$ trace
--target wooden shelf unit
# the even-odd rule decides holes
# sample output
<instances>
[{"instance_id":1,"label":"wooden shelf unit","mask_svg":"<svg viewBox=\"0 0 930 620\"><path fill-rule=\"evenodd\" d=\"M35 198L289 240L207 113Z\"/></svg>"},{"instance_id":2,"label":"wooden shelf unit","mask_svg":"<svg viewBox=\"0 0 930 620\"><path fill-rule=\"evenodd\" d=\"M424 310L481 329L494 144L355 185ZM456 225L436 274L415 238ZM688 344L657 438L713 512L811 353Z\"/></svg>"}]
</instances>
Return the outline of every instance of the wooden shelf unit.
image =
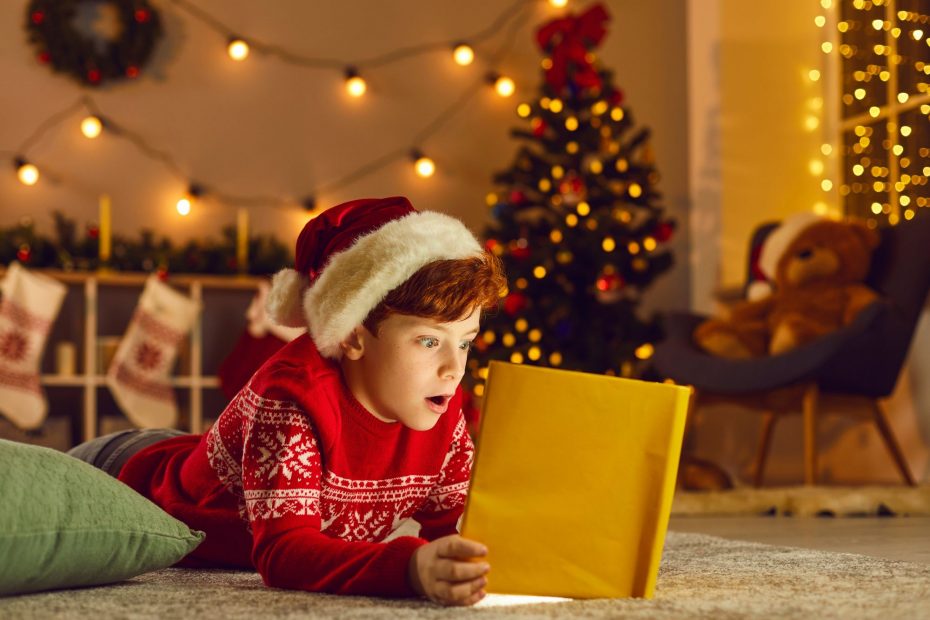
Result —
<instances>
[{"instance_id":1,"label":"wooden shelf unit","mask_svg":"<svg viewBox=\"0 0 930 620\"><path fill-rule=\"evenodd\" d=\"M81 436L84 442L98 436L97 388L105 385L105 375L98 372L97 347L99 321L100 287L123 287L138 288L140 293L149 275L144 273L132 273L101 271L97 272L74 272L55 270L37 270L37 272L69 285L76 285L82 290L84 311L83 342L83 366L73 375L41 374L41 384L48 387L83 387L83 399ZM203 390L219 388L218 376L203 374L203 335L204 311L198 314L189 336L189 374L172 376L171 386L190 390L189 421L190 432L199 433L203 431ZM169 276L164 282L187 293L191 299L202 304L205 289L252 291L257 289L263 277L243 276L184 275Z\"/></svg>"}]
</instances>

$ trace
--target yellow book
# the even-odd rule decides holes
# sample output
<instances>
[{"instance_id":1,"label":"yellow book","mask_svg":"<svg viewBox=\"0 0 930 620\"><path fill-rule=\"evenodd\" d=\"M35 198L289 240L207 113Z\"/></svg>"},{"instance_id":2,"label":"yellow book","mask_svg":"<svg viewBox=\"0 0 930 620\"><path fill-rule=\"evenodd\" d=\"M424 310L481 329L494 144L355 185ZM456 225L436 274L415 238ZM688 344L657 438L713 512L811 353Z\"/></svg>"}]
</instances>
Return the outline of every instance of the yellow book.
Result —
<instances>
[{"instance_id":1,"label":"yellow book","mask_svg":"<svg viewBox=\"0 0 930 620\"><path fill-rule=\"evenodd\" d=\"M485 544L489 550L488 592L580 598L653 597L675 486L683 433L691 390L687 387L492 361L487 381L475 464L461 535Z\"/></svg>"}]
</instances>

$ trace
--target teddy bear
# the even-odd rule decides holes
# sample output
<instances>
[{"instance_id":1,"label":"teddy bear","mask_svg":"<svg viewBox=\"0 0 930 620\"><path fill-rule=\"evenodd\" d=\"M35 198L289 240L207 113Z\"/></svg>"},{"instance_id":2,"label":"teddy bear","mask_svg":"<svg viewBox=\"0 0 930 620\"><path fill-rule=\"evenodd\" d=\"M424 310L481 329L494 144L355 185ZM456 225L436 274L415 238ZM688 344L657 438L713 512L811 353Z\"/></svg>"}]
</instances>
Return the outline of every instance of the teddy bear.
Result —
<instances>
[{"instance_id":1,"label":"teddy bear","mask_svg":"<svg viewBox=\"0 0 930 620\"><path fill-rule=\"evenodd\" d=\"M693 333L694 343L705 351L718 356L738 359L785 353L851 323L861 310L878 298L877 293L862 283L870 268L871 255L879 242L878 232L857 221L837 221L804 213L789 217L769 235L762 246L758 267L773 285L771 292L761 299L751 299L735 304L727 319L713 318L702 322Z\"/></svg>"}]
</instances>

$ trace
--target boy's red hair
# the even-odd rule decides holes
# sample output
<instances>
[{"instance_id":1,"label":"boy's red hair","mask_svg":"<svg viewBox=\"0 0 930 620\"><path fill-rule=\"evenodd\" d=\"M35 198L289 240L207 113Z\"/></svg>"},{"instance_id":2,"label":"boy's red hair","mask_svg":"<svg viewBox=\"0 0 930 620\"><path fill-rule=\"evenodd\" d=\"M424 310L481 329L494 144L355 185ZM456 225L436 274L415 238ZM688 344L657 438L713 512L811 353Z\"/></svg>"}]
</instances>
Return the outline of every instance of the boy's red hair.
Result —
<instances>
[{"instance_id":1,"label":"boy's red hair","mask_svg":"<svg viewBox=\"0 0 930 620\"><path fill-rule=\"evenodd\" d=\"M485 252L480 255L459 259L433 261L421 268L402 284L392 290L369 314L363 324L371 333L376 334L380 323L394 313L421 317L441 322L452 322L467 318L476 307L484 311L495 309L507 282L500 261L490 253Z\"/></svg>"}]
</instances>

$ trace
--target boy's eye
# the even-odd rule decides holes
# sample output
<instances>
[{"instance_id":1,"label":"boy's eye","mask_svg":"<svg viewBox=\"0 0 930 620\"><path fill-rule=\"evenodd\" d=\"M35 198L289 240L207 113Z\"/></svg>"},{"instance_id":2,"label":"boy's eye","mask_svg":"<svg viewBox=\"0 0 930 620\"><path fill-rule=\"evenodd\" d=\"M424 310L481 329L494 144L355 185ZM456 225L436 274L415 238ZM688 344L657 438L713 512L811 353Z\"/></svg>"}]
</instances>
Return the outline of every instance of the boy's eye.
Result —
<instances>
[{"instance_id":1,"label":"boy's eye","mask_svg":"<svg viewBox=\"0 0 930 620\"><path fill-rule=\"evenodd\" d=\"M460 349L466 351L470 350L472 348L474 341L463 341L460 345Z\"/></svg>"},{"instance_id":2,"label":"boy's eye","mask_svg":"<svg viewBox=\"0 0 930 620\"><path fill-rule=\"evenodd\" d=\"M439 340L434 337L422 337L417 341L423 346L429 349L437 347L439 344Z\"/></svg>"}]
</instances>

